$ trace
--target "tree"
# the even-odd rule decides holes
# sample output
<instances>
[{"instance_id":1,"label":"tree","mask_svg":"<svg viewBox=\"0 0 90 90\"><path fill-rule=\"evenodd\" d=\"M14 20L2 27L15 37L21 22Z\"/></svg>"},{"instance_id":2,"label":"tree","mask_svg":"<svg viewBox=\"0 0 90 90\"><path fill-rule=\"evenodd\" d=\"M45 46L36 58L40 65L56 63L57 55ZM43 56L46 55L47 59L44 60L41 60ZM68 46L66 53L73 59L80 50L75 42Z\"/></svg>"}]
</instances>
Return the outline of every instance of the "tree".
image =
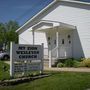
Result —
<instances>
[{"instance_id":1,"label":"tree","mask_svg":"<svg viewBox=\"0 0 90 90\"><path fill-rule=\"evenodd\" d=\"M11 41L16 42L17 44L18 40L18 35L15 31L19 28L19 24L15 21L8 21L10 22L3 24L4 23L0 23L0 43L3 43L6 50L6 46L8 45L9 46Z\"/></svg>"},{"instance_id":2,"label":"tree","mask_svg":"<svg viewBox=\"0 0 90 90\"><path fill-rule=\"evenodd\" d=\"M5 43L6 43L6 31L3 23L0 23L0 45L1 45Z\"/></svg>"},{"instance_id":3,"label":"tree","mask_svg":"<svg viewBox=\"0 0 90 90\"><path fill-rule=\"evenodd\" d=\"M8 42L13 41L17 43L18 41L18 35L15 31L19 28L19 24L15 21L9 21L9 22L5 24L7 30L8 30L7 34L7 38Z\"/></svg>"}]
</instances>

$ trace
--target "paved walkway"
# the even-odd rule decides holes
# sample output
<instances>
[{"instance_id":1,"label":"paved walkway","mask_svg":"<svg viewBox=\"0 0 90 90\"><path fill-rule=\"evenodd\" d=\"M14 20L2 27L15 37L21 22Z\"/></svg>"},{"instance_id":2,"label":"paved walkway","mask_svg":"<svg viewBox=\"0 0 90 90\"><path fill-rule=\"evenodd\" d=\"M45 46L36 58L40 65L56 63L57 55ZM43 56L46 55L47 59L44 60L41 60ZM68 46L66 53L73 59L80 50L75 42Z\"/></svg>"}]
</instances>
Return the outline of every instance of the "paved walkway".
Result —
<instances>
[{"instance_id":1,"label":"paved walkway","mask_svg":"<svg viewBox=\"0 0 90 90\"><path fill-rule=\"evenodd\" d=\"M90 72L90 68L51 68L45 67L44 70L51 71L64 71L77 72ZM10 62L9 61L5 61L5 63L10 64Z\"/></svg>"},{"instance_id":2,"label":"paved walkway","mask_svg":"<svg viewBox=\"0 0 90 90\"><path fill-rule=\"evenodd\" d=\"M44 68L44 70L51 71L64 71L77 72L90 72L90 68Z\"/></svg>"},{"instance_id":3,"label":"paved walkway","mask_svg":"<svg viewBox=\"0 0 90 90\"><path fill-rule=\"evenodd\" d=\"M10 64L10 61L4 61L5 63Z\"/></svg>"}]
</instances>

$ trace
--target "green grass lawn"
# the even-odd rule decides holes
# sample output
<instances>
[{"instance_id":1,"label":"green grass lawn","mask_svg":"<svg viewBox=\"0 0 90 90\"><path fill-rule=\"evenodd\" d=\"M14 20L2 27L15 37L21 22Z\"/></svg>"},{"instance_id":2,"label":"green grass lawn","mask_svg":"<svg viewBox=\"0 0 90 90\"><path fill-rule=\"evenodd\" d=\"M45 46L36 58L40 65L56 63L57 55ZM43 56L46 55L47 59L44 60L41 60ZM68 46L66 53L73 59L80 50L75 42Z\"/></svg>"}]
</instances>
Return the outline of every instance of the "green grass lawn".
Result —
<instances>
[{"instance_id":1,"label":"green grass lawn","mask_svg":"<svg viewBox=\"0 0 90 90\"><path fill-rule=\"evenodd\" d=\"M10 78L9 73L9 65L5 63L3 62L5 61L0 61L0 80L9 79ZM4 71L4 65L6 67Z\"/></svg>"},{"instance_id":2,"label":"green grass lawn","mask_svg":"<svg viewBox=\"0 0 90 90\"><path fill-rule=\"evenodd\" d=\"M27 83L20 84L13 86L6 86L8 87L4 86L0 86L0 90L85 90L90 89L90 73L86 73L72 72L48 72L51 73L51 76L40 79L35 80ZM8 71L5 72L1 71L1 68L2 64L0 64L0 79L3 78L5 78L6 75L6 78L10 78L9 77ZM7 65L7 68L9 68L8 65L6 64L4 65ZM3 64L5 63L1 62L0 63L4 63ZM3 77L2 75L3 72Z\"/></svg>"},{"instance_id":3,"label":"green grass lawn","mask_svg":"<svg viewBox=\"0 0 90 90\"><path fill-rule=\"evenodd\" d=\"M21 84L14 86L0 87L0 90L21 90L19 89L24 90L88 90L86 89L90 88L90 73L82 73L68 72L56 72L58 73L54 73L49 77L44 78L36 80L26 83Z\"/></svg>"}]
</instances>

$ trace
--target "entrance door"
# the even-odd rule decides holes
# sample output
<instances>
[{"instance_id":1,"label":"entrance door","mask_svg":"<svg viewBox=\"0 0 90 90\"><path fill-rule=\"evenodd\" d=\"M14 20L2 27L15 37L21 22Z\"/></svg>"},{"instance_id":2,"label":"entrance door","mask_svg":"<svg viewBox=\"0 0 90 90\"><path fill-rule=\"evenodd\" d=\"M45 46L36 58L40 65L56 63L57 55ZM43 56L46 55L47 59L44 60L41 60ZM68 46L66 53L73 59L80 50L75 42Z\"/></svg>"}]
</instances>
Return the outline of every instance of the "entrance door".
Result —
<instances>
[{"instance_id":1,"label":"entrance door","mask_svg":"<svg viewBox=\"0 0 90 90\"><path fill-rule=\"evenodd\" d=\"M60 33L59 34L59 57L64 59L67 58L71 58L72 56L72 37L70 32L62 32Z\"/></svg>"},{"instance_id":2,"label":"entrance door","mask_svg":"<svg viewBox=\"0 0 90 90\"><path fill-rule=\"evenodd\" d=\"M51 49L52 58L56 58L57 57L57 53L56 42L56 32L55 31L49 32L47 35L48 47L49 52Z\"/></svg>"}]
</instances>

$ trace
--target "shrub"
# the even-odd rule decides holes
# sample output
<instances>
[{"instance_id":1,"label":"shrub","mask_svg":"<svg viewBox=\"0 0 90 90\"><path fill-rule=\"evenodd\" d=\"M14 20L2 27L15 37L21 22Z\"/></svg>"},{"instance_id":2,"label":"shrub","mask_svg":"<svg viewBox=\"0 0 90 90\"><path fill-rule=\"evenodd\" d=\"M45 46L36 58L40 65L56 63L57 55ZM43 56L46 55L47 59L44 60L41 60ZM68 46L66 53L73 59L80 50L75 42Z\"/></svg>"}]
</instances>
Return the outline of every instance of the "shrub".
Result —
<instances>
[{"instance_id":1,"label":"shrub","mask_svg":"<svg viewBox=\"0 0 90 90\"><path fill-rule=\"evenodd\" d=\"M87 58L81 58L80 61L81 62Z\"/></svg>"},{"instance_id":2,"label":"shrub","mask_svg":"<svg viewBox=\"0 0 90 90\"><path fill-rule=\"evenodd\" d=\"M76 60L71 58L70 59L60 60L57 62L56 66L59 67L90 67L90 58L86 59L87 58L76 59Z\"/></svg>"},{"instance_id":3,"label":"shrub","mask_svg":"<svg viewBox=\"0 0 90 90\"><path fill-rule=\"evenodd\" d=\"M74 60L73 63L73 67L77 67L75 68L80 67L80 62L76 60Z\"/></svg>"},{"instance_id":4,"label":"shrub","mask_svg":"<svg viewBox=\"0 0 90 90\"><path fill-rule=\"evenodd\" d=\"M64 64L60 62L60 63L57 64L57 67L64 67Z\"/></svg>"},{"instance_id":5,"label":"shrub","mask_svg":"<svg viewBox=\"0 0 90 90\"><path fill-rule=\"evenodd\" d=\"M74 60L72 59L67 59L65 62L65 66L68 67L73 67L74 63Z\"/></svg>"},{"instance_id":6,"label":"shrub","mask_svg":"<svg viewBox=\"0 0 90 90\"><path fill-rule=\"evenodd\" d=\"M81 67L90 67L90 58L86 59L84 59L80 64Z\"/></svg>"}]
</instances>

